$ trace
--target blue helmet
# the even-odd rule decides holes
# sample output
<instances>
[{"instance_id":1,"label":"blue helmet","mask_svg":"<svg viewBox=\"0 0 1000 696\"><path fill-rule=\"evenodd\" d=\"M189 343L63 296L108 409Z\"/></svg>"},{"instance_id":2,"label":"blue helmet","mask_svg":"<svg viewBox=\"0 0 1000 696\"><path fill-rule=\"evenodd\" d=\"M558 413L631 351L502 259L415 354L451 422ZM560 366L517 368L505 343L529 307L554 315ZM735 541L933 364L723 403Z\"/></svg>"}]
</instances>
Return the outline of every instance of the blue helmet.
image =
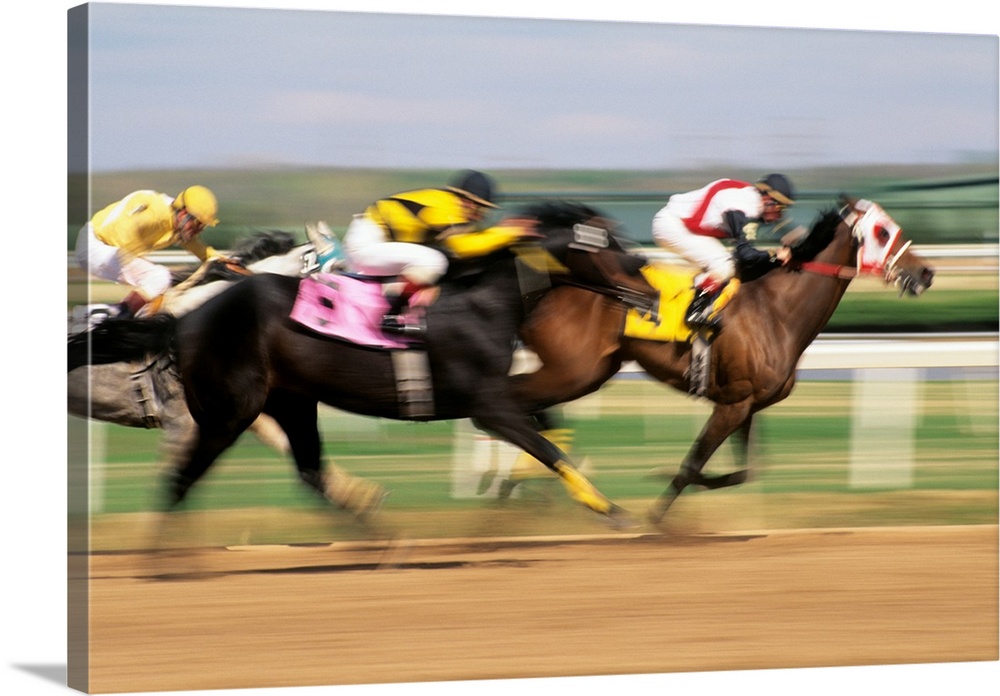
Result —
<instances>
[{"instance_id":1,"label":"blue helmet","mask_svg":"<svg viewBox=\"0 0 1000 696\"><path fill-rule=\"evenodd\" d=\"M493 208L499 207L494 203L496 188L492 179L481 172L473 170L465 170L458 173L450 182L448 189L482 206Z\"/></svg>"},{"instance_id":2,"label":"blue helmet","mask_svg":"<svg viewBox=\"0 0 1000 696\"><path fill-rule=\"evenodd\" d=\"M783 205L793 205L795 197L794 190L791 183L787 177L781 174L773 173L762 177L755 184L758 189L763 193L770 196Z\"/></svg>"}]
</instances>

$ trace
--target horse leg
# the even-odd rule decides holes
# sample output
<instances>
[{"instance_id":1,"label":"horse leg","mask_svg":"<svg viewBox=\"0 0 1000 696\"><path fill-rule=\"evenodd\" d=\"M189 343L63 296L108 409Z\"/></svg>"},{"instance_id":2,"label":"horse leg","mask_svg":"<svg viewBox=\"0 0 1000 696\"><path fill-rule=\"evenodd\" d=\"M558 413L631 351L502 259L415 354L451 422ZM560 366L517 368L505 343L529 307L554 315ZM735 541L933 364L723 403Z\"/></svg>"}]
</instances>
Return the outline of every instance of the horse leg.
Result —
<instances>
[{"instance_id":1,"label":"horse leg","mask_svg":"<svg viewBox=\"0 0 1000 696\"><path fill-rule=\"evenodd\" d=\"M752 413L736 430L732 435L735 436L734 447L737 462L741 466L737 470L729 473L717 475L710 475L699 472L689 472L691 479L689 485L694 485L713 490L741 484L746 482L749 474L749 458L750 434L752 423Z\"/></svg>"},{"instance_id":2,"label":"horse leg","mask_svg":"<svg viewBox=\"0 0 1000 696\"><path fill-rule=\"evenodd\" d=\"M373 514L379 509L387 494L381 485L353 476L340 467L331 464L324 469L322 457L322 443L318 428L318 404L316 400L276 389L269 396L264 408L264 413L271 417L286 436L301 481L321 496L325 501L349 512L362 521Z\"/></svg>"},{"instance_id":3,"label":"horse leg","mask_svg":"<svg viewBox=\"0 0 1000 696\"><path fill-rule=\"evenodd\" d=\"M750 466L751 438L753 430L753 414L751 412L734 434L736 438L734 443L736 460L740 468L734 472L714 478L714 480L727 480L732 482L714 487L723 487L727 485L735 485L743 483L749 478Z\"/></svg>"},{"instance_id":4,"label":"horse leg","mask_svg":"<svg viewBox=\"0 0 1000 696\"><path fill-rule=\"evenodd\" d=\"M240 426L225 428L214 428L203 424L199 425L193 444L188 450L186 455L181 457L178 466L167 473L166 509L170 511L175 509L184 501L193 485L201 478L220 455L234 443L250 423L244 423Z\"/></svg>"},{"instance_id":5,"label":"horse leg","mask_svg":"<svg viewBox=\"0 0 1000 696\"><path fill-rule=\"evenodd\" d=\"M559 288L546 295L521 329L520 334L525 343L537 356L540 366L534 372L512 375L511 380L511 394L521 413L530 413L536 421L536 429L563 446L572 441L573 430L559 430L553 423L552 414L546 410L558 404L572 401L594 392L621 368L619 335L624 311L614 305L616 311L607 311L609 300L595 293L573 288ZM509 496L518 483L547 468L554 471L553 465L525 452L519 456L511 476L501 488L501 496ZM563 326L567 330L552 332L552 325Z\"/></svg>"},{"instance_id":6,"label":"horse leg","mask_svg":"<svg viewBox=\"0 0 1000 696\"><path fill-rule=\"evenodd\" d=\"M567 455L558 447L539 433L533 426L530 418L517 412L515 408L504 408L494 400L472 417L473 425L505 440L518 447L542 463L558 475L571 498L586 507L615 521L623 519L625 512L621 507L613 503L590 482L572 463Z\"/></svg>"},{"instance_id":7,"label":"horse leg","mask_svg":"<svg viewBox=\"0 0 1000 696\"><path fill-rule=\"evenodd\" d=\"M522 451L516 458L512 464L507 478L501 482L498 492L498 498L502 500L509 498L517 486L527 481L534 480L552 480L553 472L534 457ZM560 420L552 409L530 415L534 427L546 438L567 454L571 454L575 433L572 427L561 427Z\"/></svg>"},{"instance_id":8,"label":"horse leg","mask_svg":"<svg viewBox=\"0 0 1000 696\"><path fill-rule=\"evenodd\" d=\"M287 435L272 417L262 413L247 429L256 436L261 443L273 449L278 453L286 455L290 454L291 450Z\"/></svg>"},{"instance_id":9,"label":"horse leg","mask_svg":"<svg viewBox=\"0 0 1000 696\"><path fill-rule=\"evenodd\" d=\"M718 404L668 487L658 499L649 512L649 520L655 524L659 524L670 507L685 488L690 485L700 485L714 487L705 483L712 481L701 473L703 467L718 448L728 437L738 430L742 431L744 437L748 437L752 415L750 411L751 399L733 404ZM730 485L736 485L740 472L737 473ZM743 471L742 476L744 481L747 472Z\"/></svg>"},{"instance_id":10,"label":"horse leg","mask_svg":"<svg viewBox=\"0 0 1000 696\"><path fill-rule=\"evenodd\" d=\"M608 299L594 293L574 288L558 288L545 296L519 331L525 345L535 353L541 366L533 372L513 375L511 379L511 394L523 413L538 413L555 405L572 401L595 391L621 368L619 339L624 310L613 305L614 311L608 311ZM552 326L563 326L565 330L553 331Z\"/></svg>"}]
</instances>

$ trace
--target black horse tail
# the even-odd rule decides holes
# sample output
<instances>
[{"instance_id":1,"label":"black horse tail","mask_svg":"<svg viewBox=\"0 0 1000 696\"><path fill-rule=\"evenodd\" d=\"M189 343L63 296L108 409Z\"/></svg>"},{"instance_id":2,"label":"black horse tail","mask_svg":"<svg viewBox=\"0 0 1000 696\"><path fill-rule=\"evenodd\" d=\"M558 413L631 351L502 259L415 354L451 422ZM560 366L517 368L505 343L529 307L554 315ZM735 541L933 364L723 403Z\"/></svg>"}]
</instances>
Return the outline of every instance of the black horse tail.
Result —
<instances>
[{"instance_id":1,"label":"black horse tail","mask_svg":"<svg viewBox=\"0 0 1000 696\"><path fill-rule=\"evenodd\" d=\"M168 313L140 319L108 319L88 331L70 337L68 343L68 371L87 364L95 365L140 360L150 355L164 354L172 349L178 319Z\"/></svg>"}]
</instances>

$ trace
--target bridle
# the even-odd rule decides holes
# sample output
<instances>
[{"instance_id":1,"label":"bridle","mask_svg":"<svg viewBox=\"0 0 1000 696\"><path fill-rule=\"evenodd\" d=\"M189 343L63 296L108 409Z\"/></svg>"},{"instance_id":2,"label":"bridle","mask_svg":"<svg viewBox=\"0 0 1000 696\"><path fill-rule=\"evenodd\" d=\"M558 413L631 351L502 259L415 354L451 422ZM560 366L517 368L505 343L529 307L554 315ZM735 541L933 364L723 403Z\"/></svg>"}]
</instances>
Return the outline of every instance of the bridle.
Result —
<instances>
[{"instance_id":1,"label":"bridle","mask_svg":"<svg viewBox=\"0 0 1000 696\"><path fill-rule=\"evenodd\" d=\"M795 265L796 270L849 280L861 275L882 275L888 285L899 275L897 264L911 245L911 240L906 240L895 253L890 254L901 234L901 229L878 204L865 200L860 200L853 204L844 205L839 211L840 218L851 230L857 257L856 265L837 264L815 261L804 261Z\"/></svg>"}]
</instances>

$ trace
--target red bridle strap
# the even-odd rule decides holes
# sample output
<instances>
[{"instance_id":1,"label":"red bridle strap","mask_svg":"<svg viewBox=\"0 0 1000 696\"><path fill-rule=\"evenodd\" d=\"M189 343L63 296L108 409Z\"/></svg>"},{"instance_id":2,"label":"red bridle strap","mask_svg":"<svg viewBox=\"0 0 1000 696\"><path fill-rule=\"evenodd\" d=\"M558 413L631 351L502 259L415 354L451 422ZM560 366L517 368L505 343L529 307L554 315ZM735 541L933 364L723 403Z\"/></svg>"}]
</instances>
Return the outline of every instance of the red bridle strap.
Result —
<instances>
[{"instance_id":1,"label":"red bridle strap","mask_svg":"<svg viewBox=\"0 0 1000 696\"><path fill-rule=\"evenodd\" d=\"M852 279L858 275L857 269L849 266L813 261L805 261L793 266L793 269L844 279Z\"/></svg>"}]
</instances>

